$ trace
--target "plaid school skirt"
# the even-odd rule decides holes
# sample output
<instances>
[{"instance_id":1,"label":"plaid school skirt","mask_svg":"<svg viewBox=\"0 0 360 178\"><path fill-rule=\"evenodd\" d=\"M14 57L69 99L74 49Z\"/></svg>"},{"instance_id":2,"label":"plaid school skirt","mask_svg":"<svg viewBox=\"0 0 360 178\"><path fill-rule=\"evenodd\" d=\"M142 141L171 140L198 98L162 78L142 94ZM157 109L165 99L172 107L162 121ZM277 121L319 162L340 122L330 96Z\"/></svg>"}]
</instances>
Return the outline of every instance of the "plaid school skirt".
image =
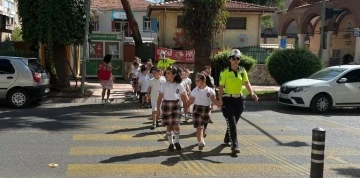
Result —
<instances>
[{"instance_id":1,"label":"plaid school skirt","mask_svg":"<svg viewBox=\"0 0 360 178\"><path fill-rule=\"evenodd\" d=\"M162 125L164 126L168 126L180 125L181 111L180 103L179 100L164 100L163 99L161 108L162 114L161 112Z\"/></svg>"},{"instance_id":2,"label":"plaid school skirt","mask_svg":"<svg viewBox=\"0 0 360 178\"><path fill-rule=\"evenodd\" d=\"M209 122L210 118L209 112L211 111L210 106L208 106L194 105L193 110L194 128L198 128L199 127L204 128L205 125Z\"/></svg>"}]
</instances>

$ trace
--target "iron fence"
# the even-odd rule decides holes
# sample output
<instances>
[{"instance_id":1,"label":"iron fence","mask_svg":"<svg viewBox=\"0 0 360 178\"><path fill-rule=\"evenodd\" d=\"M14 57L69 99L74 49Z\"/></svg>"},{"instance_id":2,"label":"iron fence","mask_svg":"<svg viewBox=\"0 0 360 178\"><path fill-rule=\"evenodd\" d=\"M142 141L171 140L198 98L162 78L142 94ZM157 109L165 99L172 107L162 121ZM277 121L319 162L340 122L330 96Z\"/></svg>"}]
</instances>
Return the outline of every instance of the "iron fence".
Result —
<instances>
[{"instance_id":1,"label":"iron fence","mask_svg":"<svg viewBox=\"0 0 360 178\"><path fill-rule=\"evenodd\" d=\"M257 62L257 64L265 64L266 62L267 57L272 53L274 49L270 48L265 48L258 46L254 45L256 46L248 46L235 48L238 49L245 55L253 57Z\"/></svg>"}]
</instances>

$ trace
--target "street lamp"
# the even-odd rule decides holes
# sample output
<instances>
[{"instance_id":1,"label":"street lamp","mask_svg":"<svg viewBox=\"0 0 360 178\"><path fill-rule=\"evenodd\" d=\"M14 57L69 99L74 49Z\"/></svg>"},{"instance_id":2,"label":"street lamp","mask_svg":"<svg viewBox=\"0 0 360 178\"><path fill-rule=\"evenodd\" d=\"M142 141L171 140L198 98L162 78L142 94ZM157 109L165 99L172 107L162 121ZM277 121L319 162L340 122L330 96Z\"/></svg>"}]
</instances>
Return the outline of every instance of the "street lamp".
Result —
<instances>
[{"instance_id":1,"label":"street lamp","mask_svg":"<svg viewBox=\"0 0 360 178\"><path fill-rule=\"evenodd\" d=\"M89 29L90 13L91 0L87 0L85 23L85 34L83 48L83 55L82 66L81 77L82 75L81 84L81 93L82 95L85 94L85 82L86 66L86 62L88 58L89 53L87 52L88 44Z\"/></svg>"}]
</instances>

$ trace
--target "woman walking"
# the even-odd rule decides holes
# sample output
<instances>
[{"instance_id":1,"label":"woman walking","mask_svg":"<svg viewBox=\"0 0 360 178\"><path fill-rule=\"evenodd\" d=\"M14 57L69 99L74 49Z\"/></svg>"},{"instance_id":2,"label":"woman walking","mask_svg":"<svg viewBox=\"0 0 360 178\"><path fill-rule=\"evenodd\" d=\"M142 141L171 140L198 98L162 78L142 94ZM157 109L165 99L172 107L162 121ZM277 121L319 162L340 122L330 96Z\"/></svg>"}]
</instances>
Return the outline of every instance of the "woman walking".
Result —
<instances>
[{"instance_id":1,"label":"woman walking","mask_svg":"<svg viewBox=\"0 0 360 178\"><path fill-rule=\"evenodd\" d=\"M231 146L232 152L234 154L240 153L238 142L237 133L237 124L244 109L244 97L242 91L242 86L245 85L251 96L256 102L259 99L253 90L248 78L247 72L244 68L239 66L239 63L241 59L241 52L237 49L233 49L229 58L230 65L226 68L220 73L219 90L219 101L222 106L222 113L226 120L227 124L227 131L225 135L224 142L225 146Z\"/></svg>"},{"instance_id":2,"label":"woman walking","mask_svg":"<svg viewBox=\"0 0 360 178\"><path fill-rule=\"evenodd\" d=\"M112 74L113 67L112 69L111 63L112 55L108 54L104 57L102 64L101 62L98 67L98 78L100 79L100 83L102 88L102 104L110 104L109 98L110 96L110 92L113 88L113 82L114 78ZM104 100L105 96L105 92L107 94L107 98L108 99ZM118 67L114 69L117 69L121 66L118 66Z\"/></svg>"}]
</instances>

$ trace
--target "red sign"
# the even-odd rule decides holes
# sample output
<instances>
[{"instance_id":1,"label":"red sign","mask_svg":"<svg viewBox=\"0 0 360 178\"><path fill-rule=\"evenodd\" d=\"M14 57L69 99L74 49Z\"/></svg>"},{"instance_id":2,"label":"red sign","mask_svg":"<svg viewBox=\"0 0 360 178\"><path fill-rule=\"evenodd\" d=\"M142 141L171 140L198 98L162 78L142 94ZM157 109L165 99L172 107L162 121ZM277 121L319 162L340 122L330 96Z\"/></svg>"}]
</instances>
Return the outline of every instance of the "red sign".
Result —
<instances>
[{"instance_id":1,"label":"red sign","mask_svg":"<svg viewBox=\"0 0 360 178\"><path fill-rule=\"evenodd\" d=\"M164 51L166 55L166 57L172 59L172 60L176 60L176 62L187 63L194 63L195 55L195 50L175 50L167 48L165 48L155 47L155 61L158 61L160 57L161 52Z\"/></svg>"}]
</instances>

